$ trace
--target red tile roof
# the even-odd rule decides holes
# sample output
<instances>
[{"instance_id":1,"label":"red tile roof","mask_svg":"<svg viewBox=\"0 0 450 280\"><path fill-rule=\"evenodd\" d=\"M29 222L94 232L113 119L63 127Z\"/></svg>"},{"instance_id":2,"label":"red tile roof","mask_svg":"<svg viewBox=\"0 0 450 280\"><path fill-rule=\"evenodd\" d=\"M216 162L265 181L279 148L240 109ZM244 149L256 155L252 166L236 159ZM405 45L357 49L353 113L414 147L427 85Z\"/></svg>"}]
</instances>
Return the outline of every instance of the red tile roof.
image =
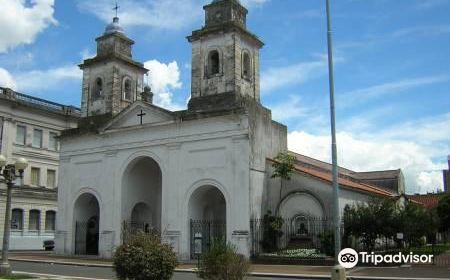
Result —
<instances>
[{"instance_id":1,"label":"red tile roof","mask_svg":"<svg viewBox=\"0 0 450 280\"><path fill-rule=\"evenodd\" d=\"M439 204L439 200L446 194L444 193L439 193L437 194L426 194L422 195L418 194L414 195L407 195L407 198L411 200L419 203L429 209L435 208Z\"/></svg>"},{"instance_id":2,"label":"red tile roof","mask_svg":"<svg viewBox=\"0 0 450 280\"><path fill-rule=\"evenodd\" d=\"M386 197L396 197L397 195L384 189L368 184L351 180L343 177L339 177L338 180L340 186L349 189L357 191L366 193L370 193ZM305 175L313 177L321 180L331 184L332 182L332 174L328 172L324 172L314 169L299 165L295 165L295 171L296 171ZM275 161L272 159L267 159L271 162Z\"/></svg>"}]
</instances>

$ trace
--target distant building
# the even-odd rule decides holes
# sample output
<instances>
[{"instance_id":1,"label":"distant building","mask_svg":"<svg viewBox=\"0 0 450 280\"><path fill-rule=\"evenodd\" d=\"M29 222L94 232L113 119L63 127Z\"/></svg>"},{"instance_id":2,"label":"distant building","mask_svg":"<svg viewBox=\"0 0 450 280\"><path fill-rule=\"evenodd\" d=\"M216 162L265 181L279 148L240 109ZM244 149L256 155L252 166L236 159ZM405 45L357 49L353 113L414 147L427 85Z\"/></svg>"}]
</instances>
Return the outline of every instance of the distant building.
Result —
<instances>
[{"instance_id":1,"label":"distant building","mask_svg":"<svg viewBox=\"0 0 450 280\"><path fill-rule=\"evenodd\" d=\"M447 170L443 170L444 189L445 194L446 193L450 191L449 189L450 187L450 154L448 157L448 168Z\"/></svg>"},{"instance_id":2,"label":"distant building","mask_svg":"<svg viewBox=\"0 0 450 280\"><path fill-rule=\"evenodd\" d=\"M57 211L57 192L59 168L59 142L58 137L61 131L75 126L80 114L79 109L70 106L66 106L15 92L9 89L0 87L0 152L11 161L22 156L29 161L29 165L24 174L24 186L18 186L13 190L12 203L11 240L10 249L18 250L42 249L43 240L54 238L55 222ZM5 208L6 187L1 177L0 182L0 241L3 237L3 231Z\"/></svg>"}]
</instances>

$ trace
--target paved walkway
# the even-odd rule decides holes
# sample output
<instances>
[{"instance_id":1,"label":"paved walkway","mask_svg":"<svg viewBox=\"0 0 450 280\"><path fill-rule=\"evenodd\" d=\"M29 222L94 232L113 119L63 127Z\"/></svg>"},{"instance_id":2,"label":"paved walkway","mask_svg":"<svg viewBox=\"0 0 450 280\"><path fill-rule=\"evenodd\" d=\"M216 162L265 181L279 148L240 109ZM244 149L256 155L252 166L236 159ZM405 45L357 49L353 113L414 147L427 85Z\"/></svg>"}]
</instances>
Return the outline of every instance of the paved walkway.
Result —
<instances>
[{"instance_id":1,"label":"paved walkway","mask_svg":"<svg viewBox=\"0 0 450 280\"><path fill-rule=\"evenodd\" d=\"M346 272L350 279L412 279L416 280L421 279L450 279L450 266L423 266L403 267L371 267L373 268L359 267ZM331 267L325 266L308 266L286 265L253 265L251 270L254 276L282 276L296 278L312 278L325 279L330 277ZM87 257L73 257L59 256L52 253L44 252L16 252L11 254L10 259L23 261L34 262L86 266L101 267L112 267L112 262L109 260L102 260L97 258ZM181 264L176 270L180 272L195 272L195 264Z\"/></svg>"}]
</instances>

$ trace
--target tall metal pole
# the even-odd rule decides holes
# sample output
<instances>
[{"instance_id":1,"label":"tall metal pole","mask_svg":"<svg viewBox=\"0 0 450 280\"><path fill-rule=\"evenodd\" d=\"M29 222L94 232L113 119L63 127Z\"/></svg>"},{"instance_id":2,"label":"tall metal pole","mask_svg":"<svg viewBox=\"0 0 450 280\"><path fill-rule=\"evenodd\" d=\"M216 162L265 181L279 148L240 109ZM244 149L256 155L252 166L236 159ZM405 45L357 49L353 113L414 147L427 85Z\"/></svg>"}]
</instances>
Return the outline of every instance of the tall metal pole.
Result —
<instances>
[{"instance_id":1,"label":"tall metal pole","mask_svg":"<svg viewBox=\"0 0 450 280\"><path fill-rule=\"evenodd\" d=\"M9 246L10 233L11 223L11 202L12 190L14 183L8 181L7 184L7 197L5 213L4 230L3 235L2 258L2 260L0 266L0 275L5 276L10 275L11 273L11 268L8 260Z\"/></svg>"},{"instance_id":2,"label":"tall metal pole","mask_svg":"<svg viewBox=\"0 0 450 280\"><path fill-rule=\"evenodd\" d=\"M332 34L331 13L330 0L326 0L327 22L327 31L328 53L329 78L330 96L331 129L332 139L332 168L333 182L334 218L334 233L335 259L335 263L338 264L338 255L341 248L341 234L340 230L341 226L340 215L339 194L338 173L337 152L336 133L335 110L334 83L333 49L332 40Z\"/></svg>"}]
</instances>

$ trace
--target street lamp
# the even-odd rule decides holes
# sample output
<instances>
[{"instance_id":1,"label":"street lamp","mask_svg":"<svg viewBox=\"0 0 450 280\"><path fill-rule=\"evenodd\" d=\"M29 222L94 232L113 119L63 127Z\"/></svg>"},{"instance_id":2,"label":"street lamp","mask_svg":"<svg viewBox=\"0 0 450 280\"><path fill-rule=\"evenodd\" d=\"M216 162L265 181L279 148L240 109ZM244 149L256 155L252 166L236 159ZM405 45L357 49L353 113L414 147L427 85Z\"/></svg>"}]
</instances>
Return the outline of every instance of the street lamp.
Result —
<instances>
[{"instance_id":1,"label":"street lamp","mask_svg":"<svg viewBox=\"0 0 450 280\"><path fill-rule=\"evenodd\" d=\"M14 183L17 178L23 179L23 174L28 165L27 159L21 158L17 159L14 164L7 164L7 158L0 154L0 172L6 182L7 188L7 196L5 214L4 229L3 236L2 257L2 261L0 265L0 276L6 276L11 274L11 267L8 261L9 241L10 236L11 214L11 202L12 188L14 187L15 183ZM22 180L21 184L24 182Z\"/></svg>"}]
</instances>

